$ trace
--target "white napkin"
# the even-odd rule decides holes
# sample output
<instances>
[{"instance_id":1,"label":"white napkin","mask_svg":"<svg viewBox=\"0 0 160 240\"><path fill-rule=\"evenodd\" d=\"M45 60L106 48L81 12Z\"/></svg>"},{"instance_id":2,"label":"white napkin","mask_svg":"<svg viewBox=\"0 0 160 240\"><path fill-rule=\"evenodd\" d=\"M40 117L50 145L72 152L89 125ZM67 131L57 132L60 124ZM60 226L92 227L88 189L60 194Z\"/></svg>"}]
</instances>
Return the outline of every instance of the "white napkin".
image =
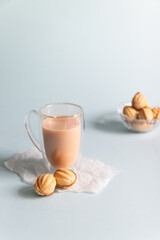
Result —
<instances>
[{"instance_id":1,"label":"white napkin","mask_svg":"<svg viewBox=\"0 0 160 240\"><path fill-rule=\"evenodd\" d=\"M67 189L63 189L57 188L58 192L66 191L77 192L93 192L95 193L101 191L105 187L106 187L108 183L112 176L118 173L118 169L108 166L98 160L85 158L81 158L76 165L71 168L77 175L77 180L75 184L71 188ZM40 152L34 148L32 148L17 154L7 161L5 162L5 166L10 170L17 173L21 176L24 181L35 184L36 179L40 174L51 173L53 174L55 170L53 167L46 166L44 161Z\"/></svg>"}]
</instances>

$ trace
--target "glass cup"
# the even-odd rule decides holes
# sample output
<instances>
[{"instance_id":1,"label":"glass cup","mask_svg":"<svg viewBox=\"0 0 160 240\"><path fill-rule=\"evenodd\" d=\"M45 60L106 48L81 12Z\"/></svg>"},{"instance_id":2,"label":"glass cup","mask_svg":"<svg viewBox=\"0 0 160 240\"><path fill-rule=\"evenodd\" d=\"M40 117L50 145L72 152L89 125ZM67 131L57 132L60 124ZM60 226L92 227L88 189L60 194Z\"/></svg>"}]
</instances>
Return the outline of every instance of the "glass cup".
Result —
<instances>
[{"instance_id":1,"label":"glass cup","mask_svg":"<svg viewBox=\"0 0 160 240\"><path fill-rule=\"evenodd\" d=\"M78 105L70 103L53 103L42 106L38 112L35 110L30 111L25 117L25 126L28 134L30 138L33 143L42 154L43 158L47 164L49 163L55 168L69 168L74 165L79 158L82 146L82 141L84 133L84 128L85 124L84 119L84 112L82 107ZM38 116L39 127L39 136L37 140L37 138L32 130L31 119L32 115Z\"/></svg>"}]
</instances>

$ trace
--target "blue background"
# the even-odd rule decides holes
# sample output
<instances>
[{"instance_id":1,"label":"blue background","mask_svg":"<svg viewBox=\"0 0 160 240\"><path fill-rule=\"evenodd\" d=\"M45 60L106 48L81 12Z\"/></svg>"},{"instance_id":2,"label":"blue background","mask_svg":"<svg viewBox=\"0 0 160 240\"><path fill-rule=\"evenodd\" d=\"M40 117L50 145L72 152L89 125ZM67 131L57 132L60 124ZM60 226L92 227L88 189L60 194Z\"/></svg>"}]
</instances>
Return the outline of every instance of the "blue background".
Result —
<instances>
[{"instance_id":1,"label":"blue background","mask_svg":"<svg viewBox=\"0 0 160 240\"><path fill-rule=\"evenodd\" d=\"M160 166L159 162L160 150L160 139L159 130L146 134L133 134L126 131L113 114L116 110L118 104L122 102L129 102L134 94L139 91L145 94L152 106L160 105L159 89L160 85L160 73L159 69L160 59L160 0L154 0L111 0L85 0L78 1L66 0L0 0L0 150L1 154L0 179L1 196L0 201L1 210L0 223L0 238L4 240L13 239L76 239L143 240L160 240L159 224L160 220L160 192L159 188L160 176ZM24 116L30 109L39 109L44 103L59 102L72 102L82 105L85 111L86 128L84 156L98 158L104 162L120 169L121 173L115 177L104 191L96 195L66 193L47 198L37 198L29 187L22 183L17 175L11 173L3 167L3 161L15 153L32 146L24 128Z\"/></svg>"}]
</instances>

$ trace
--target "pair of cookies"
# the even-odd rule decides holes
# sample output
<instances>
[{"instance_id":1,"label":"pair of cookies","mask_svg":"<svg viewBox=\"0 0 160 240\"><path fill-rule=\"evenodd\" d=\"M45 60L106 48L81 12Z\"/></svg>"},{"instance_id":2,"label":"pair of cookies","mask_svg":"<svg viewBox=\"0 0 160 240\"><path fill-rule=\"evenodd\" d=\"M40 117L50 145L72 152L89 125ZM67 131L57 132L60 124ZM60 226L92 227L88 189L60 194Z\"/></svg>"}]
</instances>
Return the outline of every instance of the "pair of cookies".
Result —
<instances>
[{"instance_id":1,"label":"pair of cookies","mask_svg":"<svg viewBox=\"0 0 160 240\"><path fill-rule=\"evenodd\" d=\"M153 120L154 119L154 115L152 110L148 108L145 107L145 108L139 110L137 114L137 110L135 109L131 106L125 106L123 110L123 114L133 119L149 120Z\"/></svg>"},{"instance_id":2,"label":"pair of cookies","mask_svg":"<svg viewBox=\"0 0 160 240\"><path fill-rule=\"evenodd\" d=\"M160 119L160 108L158 107L156 107L152 109L151 108L150 104L148 102L146 97L142 94L138 92L139 93L136 93L132 100L132 106L125 106L123 110L123 114L133 119L147 120Z\"/></svg>"},{"instance_id":3,"label":"pair of cookies","mask_svg":"<svg viewBox=\"0 0 160 240\"><path fill-rule=\"evenodd\" d=\"M55 191L56 186L64 188L68 188L72 186L76 181L77 177L75 173L71 170L63 168L62 168L55 171L54 176L51 174L44 174L37 177L34 187L35 191L38 195L45 196L43 195L47 196L52 195Z\"/></svg>"}]
</instances>

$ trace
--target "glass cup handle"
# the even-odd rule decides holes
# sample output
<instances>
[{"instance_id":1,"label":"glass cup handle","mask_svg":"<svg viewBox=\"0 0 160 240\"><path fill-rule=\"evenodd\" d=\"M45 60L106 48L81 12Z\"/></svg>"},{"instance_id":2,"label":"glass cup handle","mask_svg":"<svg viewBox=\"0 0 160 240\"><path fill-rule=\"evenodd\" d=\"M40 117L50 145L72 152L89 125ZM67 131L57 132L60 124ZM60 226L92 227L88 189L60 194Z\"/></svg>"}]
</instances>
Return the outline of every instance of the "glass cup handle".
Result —
<instances>
[{"instance_id":1,"label":"glass cup handle","mask_svg":"<svg viewBox=\"0 0 160 240\"><path fill-rule=\"evenodd\" d=\"M31 139L32 142L41 153L41 149L40 145L41 146L39 141L36 137L33 131L31 126L30 119L33 114L38 116L39 118L39 115L37 111L36 110L32 110L26 114L25 119L25 127L30 139Z\"/></svg>"}]
</instances>

